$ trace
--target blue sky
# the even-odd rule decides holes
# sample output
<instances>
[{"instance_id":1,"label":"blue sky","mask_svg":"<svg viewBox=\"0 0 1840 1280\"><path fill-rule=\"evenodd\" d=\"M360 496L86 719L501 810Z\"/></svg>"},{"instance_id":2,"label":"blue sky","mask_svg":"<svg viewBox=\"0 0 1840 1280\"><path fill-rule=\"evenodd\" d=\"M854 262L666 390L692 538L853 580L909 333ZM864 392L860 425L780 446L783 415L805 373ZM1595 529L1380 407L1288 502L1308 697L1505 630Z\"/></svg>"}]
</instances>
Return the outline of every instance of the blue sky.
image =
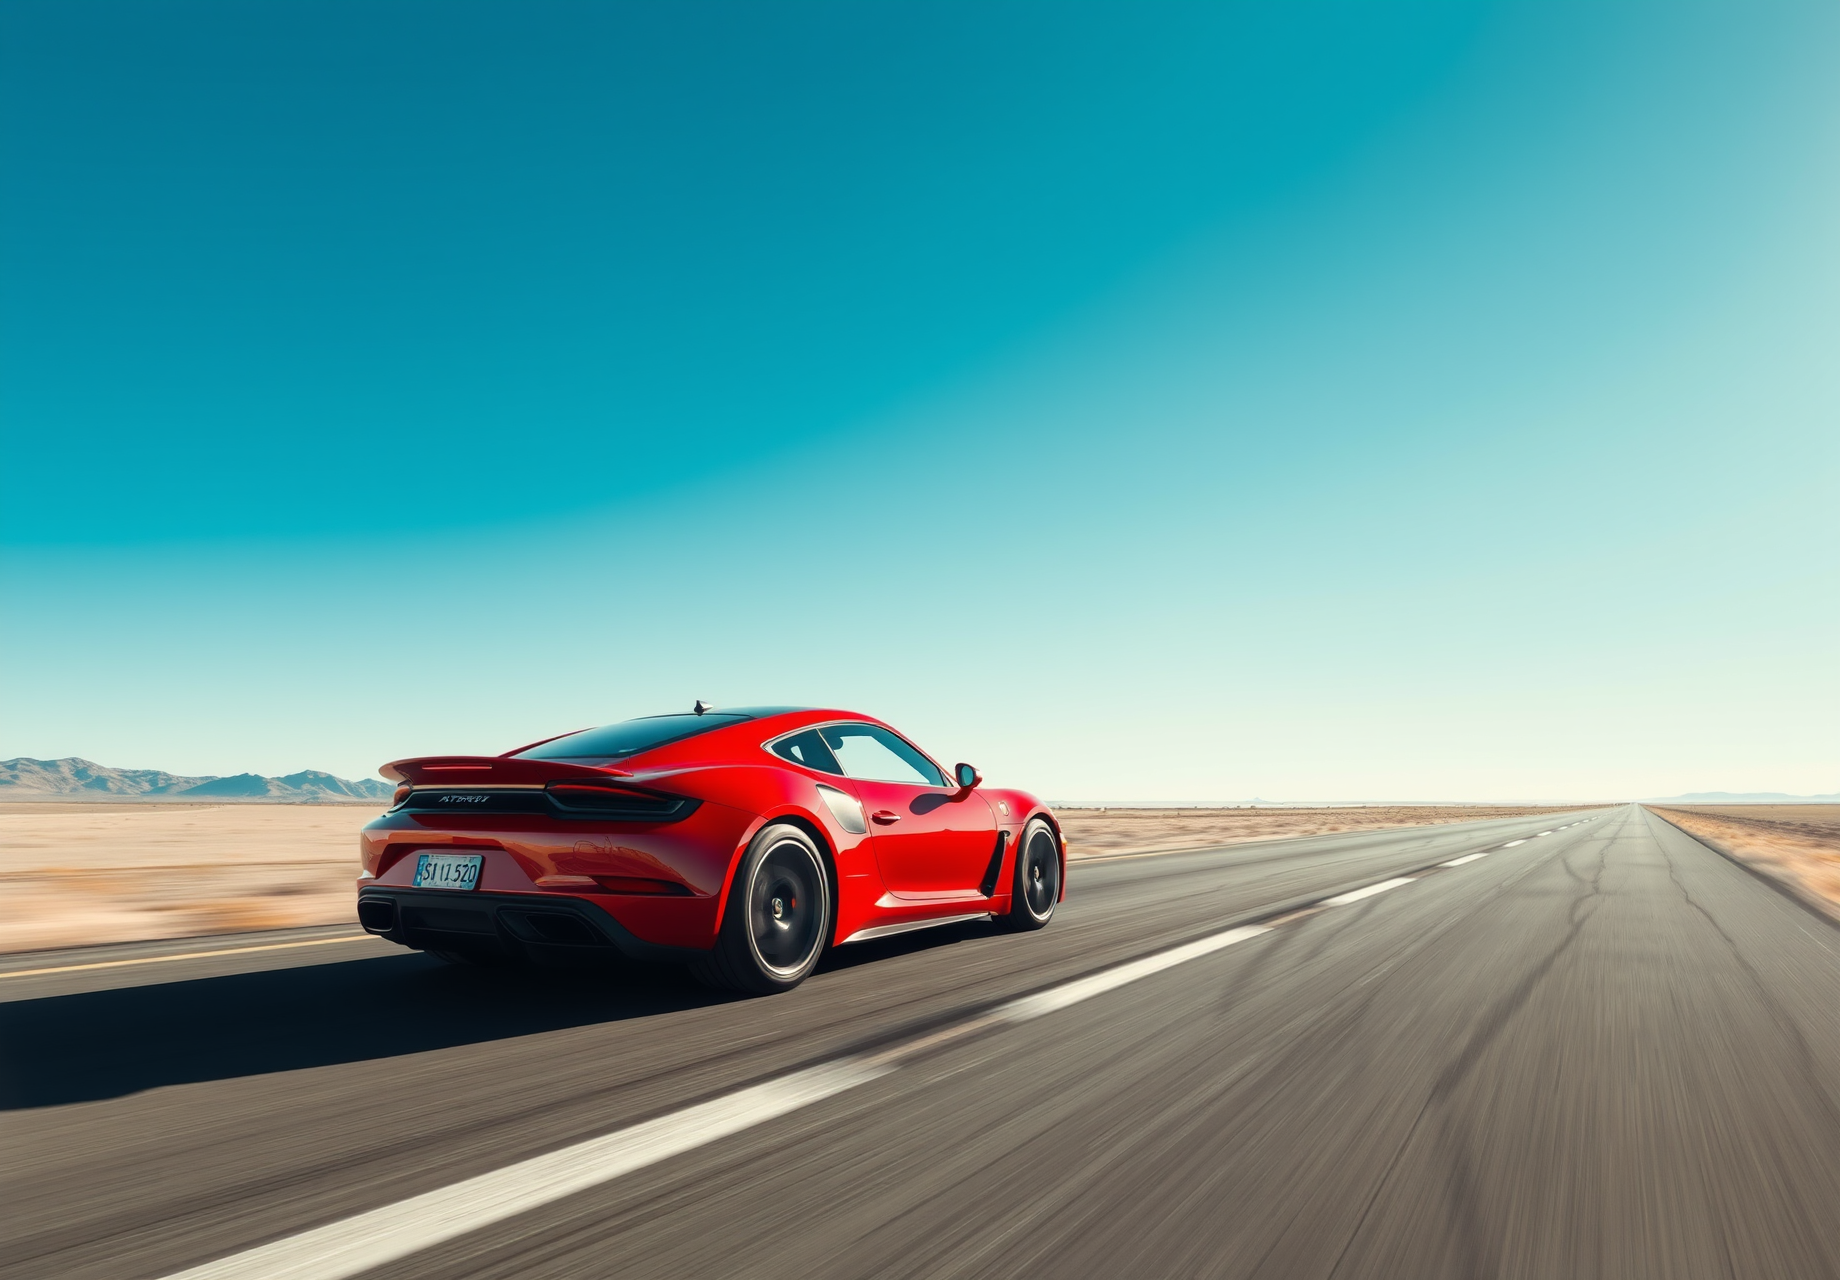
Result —
<instances>
[{"instance_id":1,"label":"blue sky","mask_svg":"<svg viewBox=\"0 0 1840 1280\"><path fill-rule=\"evenodd\" d=\"M502 748L562 729L708 700L856 705L1002 781L1068 799L1620 797L1697 789L1840 790L1840 360L1840 90L1829 65L1840 16L1830 5L1327 3L1167 4L14 3L0 26L0 753L218 773L322 767L355 776L401 754Z\"/></svg>"}]
</instances>

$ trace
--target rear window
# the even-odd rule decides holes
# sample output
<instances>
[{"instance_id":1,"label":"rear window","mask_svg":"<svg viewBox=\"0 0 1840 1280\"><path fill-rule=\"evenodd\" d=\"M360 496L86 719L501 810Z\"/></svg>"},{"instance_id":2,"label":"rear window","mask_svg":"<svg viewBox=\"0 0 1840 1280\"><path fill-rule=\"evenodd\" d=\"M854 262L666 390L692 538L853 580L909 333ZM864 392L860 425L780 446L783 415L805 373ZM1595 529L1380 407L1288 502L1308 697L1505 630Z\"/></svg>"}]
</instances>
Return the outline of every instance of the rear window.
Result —
<instances>
[{"instance_id":1,"label":"rear window","mask_svg":"<svg viewBox=\"0 0 1840 1280\"><path fill-rule=\"evenodd\" d=\"M819 771L842 776L843 770L835 756L815 727L783 738L771 744L771 750L780 757Z\"/></svg>"},{"instance_id":2,"label":"rear window","mask_svg":"<svg viewBox=\"0 0 1840 1280\"><path fill-rule=\"evenodd\" d=\"M546 760L606 760L623 758L701 733L751 719L746 715L709 712L702 715L674 714L640 718L575 733L520 751L515 758Z\"/></svg>"}]
</instances>

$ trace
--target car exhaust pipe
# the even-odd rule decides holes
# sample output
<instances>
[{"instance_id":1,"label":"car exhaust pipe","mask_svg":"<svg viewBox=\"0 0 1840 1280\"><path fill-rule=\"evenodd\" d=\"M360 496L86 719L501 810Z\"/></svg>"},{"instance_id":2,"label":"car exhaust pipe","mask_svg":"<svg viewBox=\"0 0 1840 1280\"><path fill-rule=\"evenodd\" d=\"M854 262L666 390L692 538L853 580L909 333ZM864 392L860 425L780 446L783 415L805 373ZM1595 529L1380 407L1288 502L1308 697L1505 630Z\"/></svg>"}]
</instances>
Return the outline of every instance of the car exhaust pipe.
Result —
<instances>
[{"instance_id":1,"label":"car exhaust pipe","mask_svg":"<svg viewBox=\"0 0 1840 1280\"><path fill-rule=\"evenodd\" d=\"M396 906L393 901L383 898L368 898L360 901L358 905L359 922L366 931L375 934L385 934L395 929L397 921Z\"/></svg>"}]
</instances>

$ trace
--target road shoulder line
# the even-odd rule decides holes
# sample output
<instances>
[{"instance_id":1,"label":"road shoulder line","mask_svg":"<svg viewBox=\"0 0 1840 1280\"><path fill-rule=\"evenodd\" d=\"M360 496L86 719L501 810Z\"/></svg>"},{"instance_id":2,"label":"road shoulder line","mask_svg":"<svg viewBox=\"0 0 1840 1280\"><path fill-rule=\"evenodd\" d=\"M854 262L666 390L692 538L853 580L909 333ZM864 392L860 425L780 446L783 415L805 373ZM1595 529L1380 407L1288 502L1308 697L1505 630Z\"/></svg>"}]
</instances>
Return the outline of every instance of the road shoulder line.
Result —
<instances>
[{"instance_id":1,"label":"road shoulder line","mask_svg":"<svg viewBox=\"0 0 1840 1280\"><path fill-rule=\"evenodd\" d=\"M0 971L0 980L136 966L158 963L309 947L368 940L370 934L353 934L333 937L178 953L58 966Z\"/></svg>"}]
</instances>

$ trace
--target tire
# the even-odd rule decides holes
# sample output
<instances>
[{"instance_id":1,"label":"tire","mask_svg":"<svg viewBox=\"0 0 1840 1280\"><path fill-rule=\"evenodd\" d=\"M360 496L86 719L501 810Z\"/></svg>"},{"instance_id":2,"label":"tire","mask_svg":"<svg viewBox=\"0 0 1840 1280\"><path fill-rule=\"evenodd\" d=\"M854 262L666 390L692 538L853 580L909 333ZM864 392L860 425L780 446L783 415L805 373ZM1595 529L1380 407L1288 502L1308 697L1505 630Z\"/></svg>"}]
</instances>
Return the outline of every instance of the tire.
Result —
<instances>
[{"instance_id":1,"label":"tire","mask_svg":"<svg viewBox=\"0 0 1840 1280\"><path fill-rule=\"evenodd\" d=\"M692 963L691 972L706 985L758 996L792 990L815 968L828 942L834 916L829 873L824 856L804 830L789 824L773 824L758 833L743 856L731 887L716 945L709 955Z\"/></svg>"},{"instance_id":2,"label":"tire","mask_svg":"<svg viewBox=\"0 0 1840 1280\"><path fill-rule=\"evenodd\" d=\"M1026 826L1016 856L1010 908L1006 921L1010 928L1022 931L1042 929L1051 921L1060 894L1062 869L1060 843L1050 824L1045 819L1035 818Z\"/></svg>"}]
</instances>

